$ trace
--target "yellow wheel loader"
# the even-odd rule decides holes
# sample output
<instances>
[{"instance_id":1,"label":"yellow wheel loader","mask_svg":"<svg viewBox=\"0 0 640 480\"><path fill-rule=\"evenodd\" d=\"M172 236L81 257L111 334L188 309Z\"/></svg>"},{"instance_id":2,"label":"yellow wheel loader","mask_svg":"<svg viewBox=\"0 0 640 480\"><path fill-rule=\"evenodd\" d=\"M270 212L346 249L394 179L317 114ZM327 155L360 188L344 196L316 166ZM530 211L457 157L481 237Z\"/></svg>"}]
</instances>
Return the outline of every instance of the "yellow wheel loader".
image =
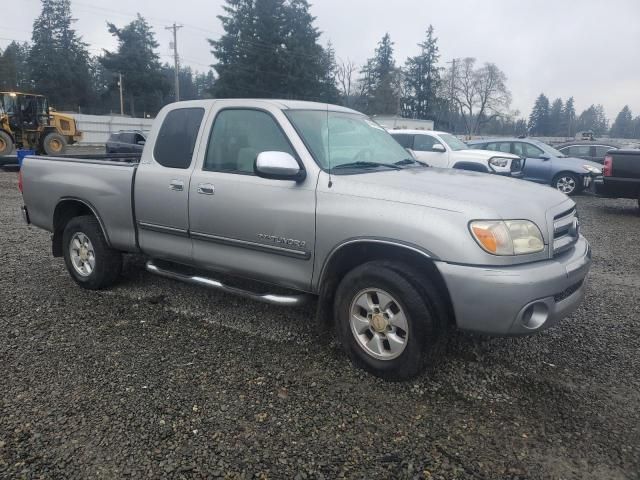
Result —
<instances>
[{"instance_id":1,"label":"yellow wheel loader","mask_svg":"<svg viewBox=\"0 0 640 480\"><path fill-rule=\"evenodd\" d=\"M78 131L74 117L58 113L50 109L47 98L41 95L19 93L15 92L0 92L0 156L10 154L14 148L21 148L34 150L41 154L55 156L65 152L67 145L73 144L81 140L82 134Z\"/></svg>"}]
</instances>

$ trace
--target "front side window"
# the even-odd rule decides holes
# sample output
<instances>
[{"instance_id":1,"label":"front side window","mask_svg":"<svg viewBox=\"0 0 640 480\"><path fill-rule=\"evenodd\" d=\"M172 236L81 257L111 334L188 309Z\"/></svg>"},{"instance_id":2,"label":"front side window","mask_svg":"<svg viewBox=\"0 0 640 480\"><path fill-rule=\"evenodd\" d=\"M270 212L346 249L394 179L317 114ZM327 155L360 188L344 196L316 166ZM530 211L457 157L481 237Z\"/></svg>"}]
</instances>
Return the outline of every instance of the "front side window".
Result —
<instances>
[{"instance_id":1,"label":"front side window","mask_svg":"<svg viewBox=\"0 0 640 480\"><path fill-rule=\"evenodd\" d=\"M545 152L537 147L527 143L521 142L514 142L514 148L513 153L521 157L526 158L537 158Z\"/></svg>"},{"instance_id":2,"label":"front side window","mask_svg":"<svg viewBox=\"0 0 640 480\"><path fill-rule=\"evenodd\" d=\"M191 163L198 133L204 114L204 108L181 108L170 111L165 118L157 137L154 150L154 158L160 165L170 168L187 169Z\"/></svg>"},{"instance_id":3,"label":"front side window","mask_svg":"<svg viewBox=\"0 0 640 480\"><path fill-rule=\"evenodd\" d=\"M295 156L294 152L287 139L273 117L269 114L263 111L247 109L229 109L220 111L216 118L210 136L203 169L207 171L215 171L250 174L254 174L254 164L257 157L261 152L270 151L285 152Z\"/></svg>"},{"instance_id":4,"label":"front side window","mask_svg":"<svg viewBox=\"0 0 640 480\"><path fill-rule=\"evenodd\" d=\"M415 136L414 143L414 150L421 151L430 152L435 144L439 143L437 139L429 135L420 134Z\"/></svg>"},{"instance_id":5,"label":"front side window","mask_svg":"<svg viewBox=\"0 0 640 480\"><path fill-rule=\"evenodd\" d=\"M595 156L600 157L604 157L607 153L608 151L612 150L616 150L616 147L606 146L596 146L595 149Z\"/></svg>"},{"instance_id":6,"label":"front side window","mask_svg":"<svg viewBox=\"0 0 640 480\"><path fill-rule=\"evenodd\" d=\"M407 161L409 154L384 128L364 115L353 113L322 110L286 110L284 112L304 141L318 165L325 170L330 170L336 173L356 173L362 170L376 169L381 167L398 168L397 162Z\"/></svg>"}]
</instances>

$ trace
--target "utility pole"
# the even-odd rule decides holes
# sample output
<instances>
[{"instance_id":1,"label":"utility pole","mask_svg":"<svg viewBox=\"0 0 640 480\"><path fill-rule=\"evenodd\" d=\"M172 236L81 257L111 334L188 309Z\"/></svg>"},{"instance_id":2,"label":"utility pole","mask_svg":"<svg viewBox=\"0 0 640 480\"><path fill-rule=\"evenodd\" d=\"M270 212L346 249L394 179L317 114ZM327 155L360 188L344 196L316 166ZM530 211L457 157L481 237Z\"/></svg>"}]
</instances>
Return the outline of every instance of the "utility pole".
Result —
<instances>
[{"instance_id":1,"label":"utility pole","mask_svg":"<svg viewBox=\"0 0 640 480\"><path fill-rule=\"evenodd\" d=\"M174 22L173 26L165 27L166 30L173 30L173 41L174 57L175 79L175 101L180 101L179 84L179 58L177 44L177 30L182 27L182 25L178 25Z\"/></svg>"},{"instance_id":2,"label":"utility pole","mask_svg":"<svg viewBox=\"0 0 640 480\"><path fill-rule=\"evenodd\" d=\"M124 116L124 111L123 90L123 86L122 73L119 73L119 82L118 80L120 99L120 114Z\"/></svg>"},{"instance_id":3,"label":"utility pole","mask_svg":"<svg viewBox=\"0 0 640 480\"><path fill-rule=\"evenodd\" d=\"M455 133L455 129L452 126L452 118L453 102L455 85L456 65L456 60L455 58L450 62L445 62L451 64L451 77L449 97L449 128L451 131L451 133Z\"/></svg>"}]
</instances>

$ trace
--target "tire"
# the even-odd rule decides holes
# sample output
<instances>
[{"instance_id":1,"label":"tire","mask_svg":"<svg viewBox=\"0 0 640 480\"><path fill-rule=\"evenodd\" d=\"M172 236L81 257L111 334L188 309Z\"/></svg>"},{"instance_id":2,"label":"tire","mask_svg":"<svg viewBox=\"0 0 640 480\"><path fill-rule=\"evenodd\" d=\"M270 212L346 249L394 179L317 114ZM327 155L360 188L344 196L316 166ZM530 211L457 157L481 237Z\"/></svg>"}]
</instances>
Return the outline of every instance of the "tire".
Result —
<instances>
[{"instance_id":1,"label":"tire","mask_svg":"<svg viewBox=\"0 0 640 480\"><path fill-rule=\"evenodd\" d=\"M392 381L406 380L414 377L422 371L430 359L435 359L442 343L446 322L446 307L432 282L415 272L408 265L374 260L357 267L345 275L337 289L334 306L334 314L337 334L346 352L354 364L379 377ZM368 310L361 307L369 301L381 307L377 313L375 307ZM352 312L359 310L358 321L352 321ZM379 316L388 312L385 328L385 319ZM402 313L406 319L404 326L401 321ZM370 317L366 318L364 313L372 313ZM373 348L365 346L368 340ZM367 292L376 293L370 296Z\"/></svg>"},{"instance_id":2,"label":"tire","mask_svg":"<svg viewBox=\"0 0 640 480\"><path fill-rule=\"evenodd\" d=\"M63 251L65 264L72 278L83 288L93 290L103 289L110 286L116 282L122 270L122 254L108 246L96 217L88 215L72 218L67 224L63 232ZM86 248L83 250L76 248L79 244L77 240ZM88 248L83 240L88 238Z\"/></svg>"},{"instance_id":3,"label":"tire","mask_svg":"<svg viewBox=\"0 0 640 480\"><path fill-rule=\"evenodd\" d=\"M56 132L52 132L47 134L44 138L42 142L42 149L45 154L49 156L54 156L63 154L66 150L67 142L65 137Z\"/></svg>"},{"instance_id":4,"label":"tire","mask_svg":"<svg viewBox=\"0 0 640 480\"><path fill-rule=\"evenodd\" d=\"M582 184L579 177L575 174L568 172L561 172L554 177L552 181L552 186L559 191L569 196L579 194L582 190Z\"/></svg>"},{"instance_id":5,"label":"tire","mask_svg":"<svg viewBox=\"0 0 640 480\"><path fill-rule=\"evenodd\" d=\"M0 156L6 155L10 155L14 148L13 140L11 139L10 135L3 131L0 131Z\"/></svg>"}]
</instances>

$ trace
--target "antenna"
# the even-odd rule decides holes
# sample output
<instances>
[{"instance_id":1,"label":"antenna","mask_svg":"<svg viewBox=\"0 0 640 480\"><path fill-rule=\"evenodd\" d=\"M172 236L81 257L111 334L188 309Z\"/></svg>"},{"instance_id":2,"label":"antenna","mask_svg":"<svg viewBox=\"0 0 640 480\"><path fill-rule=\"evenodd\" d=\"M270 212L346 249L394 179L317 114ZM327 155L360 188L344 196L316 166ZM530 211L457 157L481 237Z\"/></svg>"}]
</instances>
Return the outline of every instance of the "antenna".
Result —
<instances>
[{"instance_id":1,"label":"antenna","mask_svg":"<svg viewBox=\"0 0 640 480\"><path fill-rule=\"evenodd\" d=\"M330 140L329 115L329 105L327 102L326 106L327 134L327 156L329 167L329 176L328 187L331 188L332 186L332 175L331 177L332 171L331 159Z\"/></svg>"}]
</instances>

